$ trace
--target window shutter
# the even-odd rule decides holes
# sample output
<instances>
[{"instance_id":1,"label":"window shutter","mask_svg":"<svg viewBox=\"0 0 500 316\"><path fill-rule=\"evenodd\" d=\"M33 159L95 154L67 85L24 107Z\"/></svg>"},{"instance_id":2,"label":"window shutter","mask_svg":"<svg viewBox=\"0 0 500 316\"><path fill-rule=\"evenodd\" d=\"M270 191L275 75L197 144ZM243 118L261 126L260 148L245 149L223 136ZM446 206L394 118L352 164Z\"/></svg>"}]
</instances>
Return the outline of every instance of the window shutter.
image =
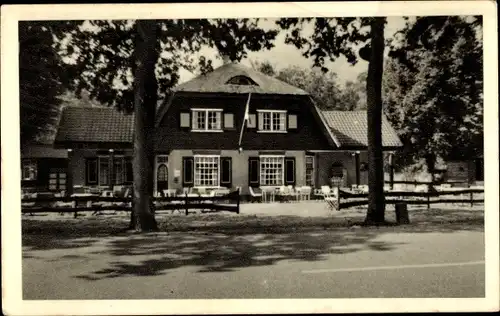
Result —
<instances>
[{"instance_id":1,"label":"window shutter","mask_svg":"<svg viewBox=\"0 0 500 316\"><path fill-rule=\"evenodd\" d=\"M220 180L220 184L221 186L230 188L232 185L232 158L230 157L221 157L221 167Z\"/></svg>"},{"instance_id":2,"label":"window shutter","mask_svg":"<svg viewBox=\"0 0 500 316\"><path fill-rule=\"evenodd\" d=\"M292 129L294 130L298 128L297 123L297 115L295 114L289 114L288 117L288 129Z\"/></svg>"},{"instance_id":3,"label":"window shutter","mask_svg":"<svg viewBox=\"0 0 500 316\"><path fill-rule=\"evenodd\" d=\"M225 113L224 116L224 128L227 129L233 129L234 127L234 114L232 113Z\"/></svg>"},{"instance_id":4,"label":"window shutter","mask_svg":"<svg viewBox=\"0 0 500 316\"><path fill-rule=\"evenodd\" d=\"M263 113L261 112L259 113L258 114L258 130L263 130L264 121L263 118Z\"/></svg>"},{"instance_id":5,"label":"window shutter","mask_svg":"<svg viewBox=\"0 0 500 316\"><path fill-rule=\"evenodd\" d=\"M260 183L259 166L259 158L257 157L249 157L249 165L248 163L249 169L248 173L249 177L249 181L248 182L250 187L258 187Z\"/></svg>"},{"instance_id":6,"label":"window shutter","mask_svg":"<svg viewBox=\"0 0 500 316\"><path fill-rule=\"evenodd\" d=\"M288 185L295 185L295 159L294 157L285 157L285 184Z\"/></svg>"},{"instance_id":7,"label":"window shutter","mask_svg":"<svg viewBox=\"0 0 500 316\"><path fill-rule=\"evenodd\" d=\"M183 186L186 187L192 187L194 184L194 158L192 157L183 157Z\"/></svg>"},{"instance_id":8,"label":"window shutter","mask_svg":"<svg viewBox=\"0 0 500 316\"><path fill-rule=\"evenodd\" d=\"M249 114L249 117L247 123L247 128L255 128L256 126L256 114Z\"/></svg>"},{"instance_id":9,"label":"window shutter","mask_svg":"<svg viewBox=\"0 0 500 316\"><path fill-rule=\"evenodd\" d=\"M87 158L86 161L86 183L89 184L97 184L98 176L98 171L97 158Z\"/></svg>"},{"instance_id":10,"label":"window shutter","mask_svg":"<svg viewBox=\"0 0 500 316\"><path fill-rule=\"evenodd\" d=\"M190 128L190 113L189 113L184 112L180 113L180 127L183 128Z\"/></svg>"}]
</instances>

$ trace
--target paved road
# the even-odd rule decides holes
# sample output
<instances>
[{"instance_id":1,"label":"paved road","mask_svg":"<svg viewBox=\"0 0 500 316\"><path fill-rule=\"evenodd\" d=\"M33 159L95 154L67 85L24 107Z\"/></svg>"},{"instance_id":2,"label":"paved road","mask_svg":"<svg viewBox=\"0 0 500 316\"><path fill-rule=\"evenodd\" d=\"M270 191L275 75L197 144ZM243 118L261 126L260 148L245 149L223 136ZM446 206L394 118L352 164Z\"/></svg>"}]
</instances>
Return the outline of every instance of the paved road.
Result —
<instances>
[{"instance_id":1,"label":"paved road","mask_svg":"<svg viewBox=\"0 0 500 316\"><path fill-rule=\"evenodd\" d=\"M405 297L412 298L435 297L483 297L485 280L484 271L484 233L476 231L462 231L442 233L400 233L371 229L340 229L335 231L305 232L289 234L267 234L237 235L184 233L159 234L155 236L135 236L72 239L37 236L24 237L23 258L23 299L99 299L274 298L388 298Z\"/></svg>"}]
</instances>

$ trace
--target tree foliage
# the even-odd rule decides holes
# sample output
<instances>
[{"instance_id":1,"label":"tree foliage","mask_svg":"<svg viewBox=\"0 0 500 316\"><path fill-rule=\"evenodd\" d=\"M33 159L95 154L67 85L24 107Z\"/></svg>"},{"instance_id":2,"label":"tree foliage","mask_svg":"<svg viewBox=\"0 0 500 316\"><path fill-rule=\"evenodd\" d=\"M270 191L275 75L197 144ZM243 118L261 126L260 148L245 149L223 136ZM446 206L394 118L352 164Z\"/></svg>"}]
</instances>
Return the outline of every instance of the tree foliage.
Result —
<instances>
[{"instance_id":1,"label":"tree foliage","mask_svg":"<svg viewBox=\"0 0 500 316\"><path fill-rule=\"evenodd\" d=\"M56 25L31 20L31 22L19 22L19 77L20 99L20 136L22 144L46 137L47 131L52 131L60 110L61 101L58 97L64 90L62 83L65 74L61 59L53 47L53 33L59 30Z\"/></svg>"},{"instance_id":2,"label":"tree foliage","mask_svg":"<svg viewBox=\"0 0 500 316\"><path fill-rule=\"evenodd\" d=\"M278 69L274 65L267 61L261 62L251 61L252 67L256 70L294 86L302 89L310 94L320 108L324 110L351 110L366 109L366 95L365 91L366 79L366 72L360 73L355 81L348 81L344 86L339 83L338 75L332 71L325 73L316 68L305 68L293 65Z\"/></svg>"},{"instance_id":3,"label":"tree foliage","mask_svg":"<svg viewBox=\"0 0 500 316\"><path fill-rule=\"evenodd\" d=\"M100 21L83 21L78 27L58 38L58 47L66 62L72 65L68 85L76 91L86 90L90 92L91 97L103 104L114 106L120 109L133 110L134 45L137 34L134 27L136 22L131 20ZM203 74L213 69L211 60L203 56L196 60L191 56L205 47L216 48L220 53L226 55L233 61L238 61L245 57L248 51L255 51L273 48L272 42L277 34L276 30L263 30L258 25L258 19L215 19L211 20L160 20L158 38L159 44L157 48L159 57L155 69L156 77L158 81L158 95L161 100L179 80L179 70L183 68L193 72L197 70Z\"/></svg>"},{"instance_id":4,"label":"tree foliage","mask_svg":"<svg viewBox=\"0 0 500 316\"><path fill-rule=\"evenodd\" d=\"M366 102L366 88L367 72L361 72L354 81L347 81L343 87L341 87L341 95L340 97L343 110L366 110L367 107Z\"/></svg>"},{"instance_id":5,"label":"tree foliage","mask_svg":"<svg viewBox=\"0 0 500 316\"><path fill-rule=\"evenodd\" d=\"M262 63L255 63L254 66L256 70L274 77L293 86L300 88L309 93L321 109L341 109L341 94L340 87L337 76L334 72L323 73L317 68L308 69L297 66L289 66L281 69L277 69L267 61Z\"/></svg>"},{"instance_id":6,"label":"tree foliage","mask_svg":"<svg viewBox=\"0 0 500 316\"><path fill-rule=\"evenodd\" d=\"M428 170L432 170L437 159L469 159L482 153L483 128L482 124L483 94L481 19L474 17L467 18L456 16L450 17L420 17L413 21L408 20L405 28L400 31L400 37L391 43L391 57L386 64L386 71L384 79L385 111L389 119L397 130L404 144L404 150L400 153L398 161L403 167L425 158Z\"/></svg>"}]
</instances>

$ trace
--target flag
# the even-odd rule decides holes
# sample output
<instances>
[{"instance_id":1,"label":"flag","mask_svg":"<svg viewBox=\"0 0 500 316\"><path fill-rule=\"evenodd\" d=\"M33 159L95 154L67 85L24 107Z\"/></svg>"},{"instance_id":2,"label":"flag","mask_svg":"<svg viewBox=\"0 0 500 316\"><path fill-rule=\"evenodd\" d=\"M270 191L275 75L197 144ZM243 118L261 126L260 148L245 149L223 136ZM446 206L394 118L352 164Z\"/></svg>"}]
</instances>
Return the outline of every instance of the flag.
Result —
<instances>
[{"instance_id":1,"label":"flag","mask_svg":"<svg viewBox=\"0 0 500 316\"><path fill-rule=\"evenodd\" d=\"M249 108L251 96L251 93L249 93L246 105L245 110L244 116L241 128L240 135L239 139L238 148L240 148L243 134L243 132L245 125L249 119Z\"/></svg>"}]
</instances>

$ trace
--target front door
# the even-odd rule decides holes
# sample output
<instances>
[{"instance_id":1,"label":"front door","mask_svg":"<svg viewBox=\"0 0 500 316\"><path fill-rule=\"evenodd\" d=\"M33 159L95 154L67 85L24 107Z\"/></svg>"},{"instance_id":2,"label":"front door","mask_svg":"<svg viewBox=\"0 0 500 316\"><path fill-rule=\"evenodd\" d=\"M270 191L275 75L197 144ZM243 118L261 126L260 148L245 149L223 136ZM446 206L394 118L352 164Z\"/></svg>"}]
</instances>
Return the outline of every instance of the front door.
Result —
<instances>
[{"instance_id":1,"label":"front door","mask_svg":"<svg viewBox=\"0 0 500 316\"><path fill-rule=\"evenodd\" d=\"M156 192L161 193L163 193L163 191L168 189L168 156L157 156L156 165Z\"/></svg>"}]
</instances>

